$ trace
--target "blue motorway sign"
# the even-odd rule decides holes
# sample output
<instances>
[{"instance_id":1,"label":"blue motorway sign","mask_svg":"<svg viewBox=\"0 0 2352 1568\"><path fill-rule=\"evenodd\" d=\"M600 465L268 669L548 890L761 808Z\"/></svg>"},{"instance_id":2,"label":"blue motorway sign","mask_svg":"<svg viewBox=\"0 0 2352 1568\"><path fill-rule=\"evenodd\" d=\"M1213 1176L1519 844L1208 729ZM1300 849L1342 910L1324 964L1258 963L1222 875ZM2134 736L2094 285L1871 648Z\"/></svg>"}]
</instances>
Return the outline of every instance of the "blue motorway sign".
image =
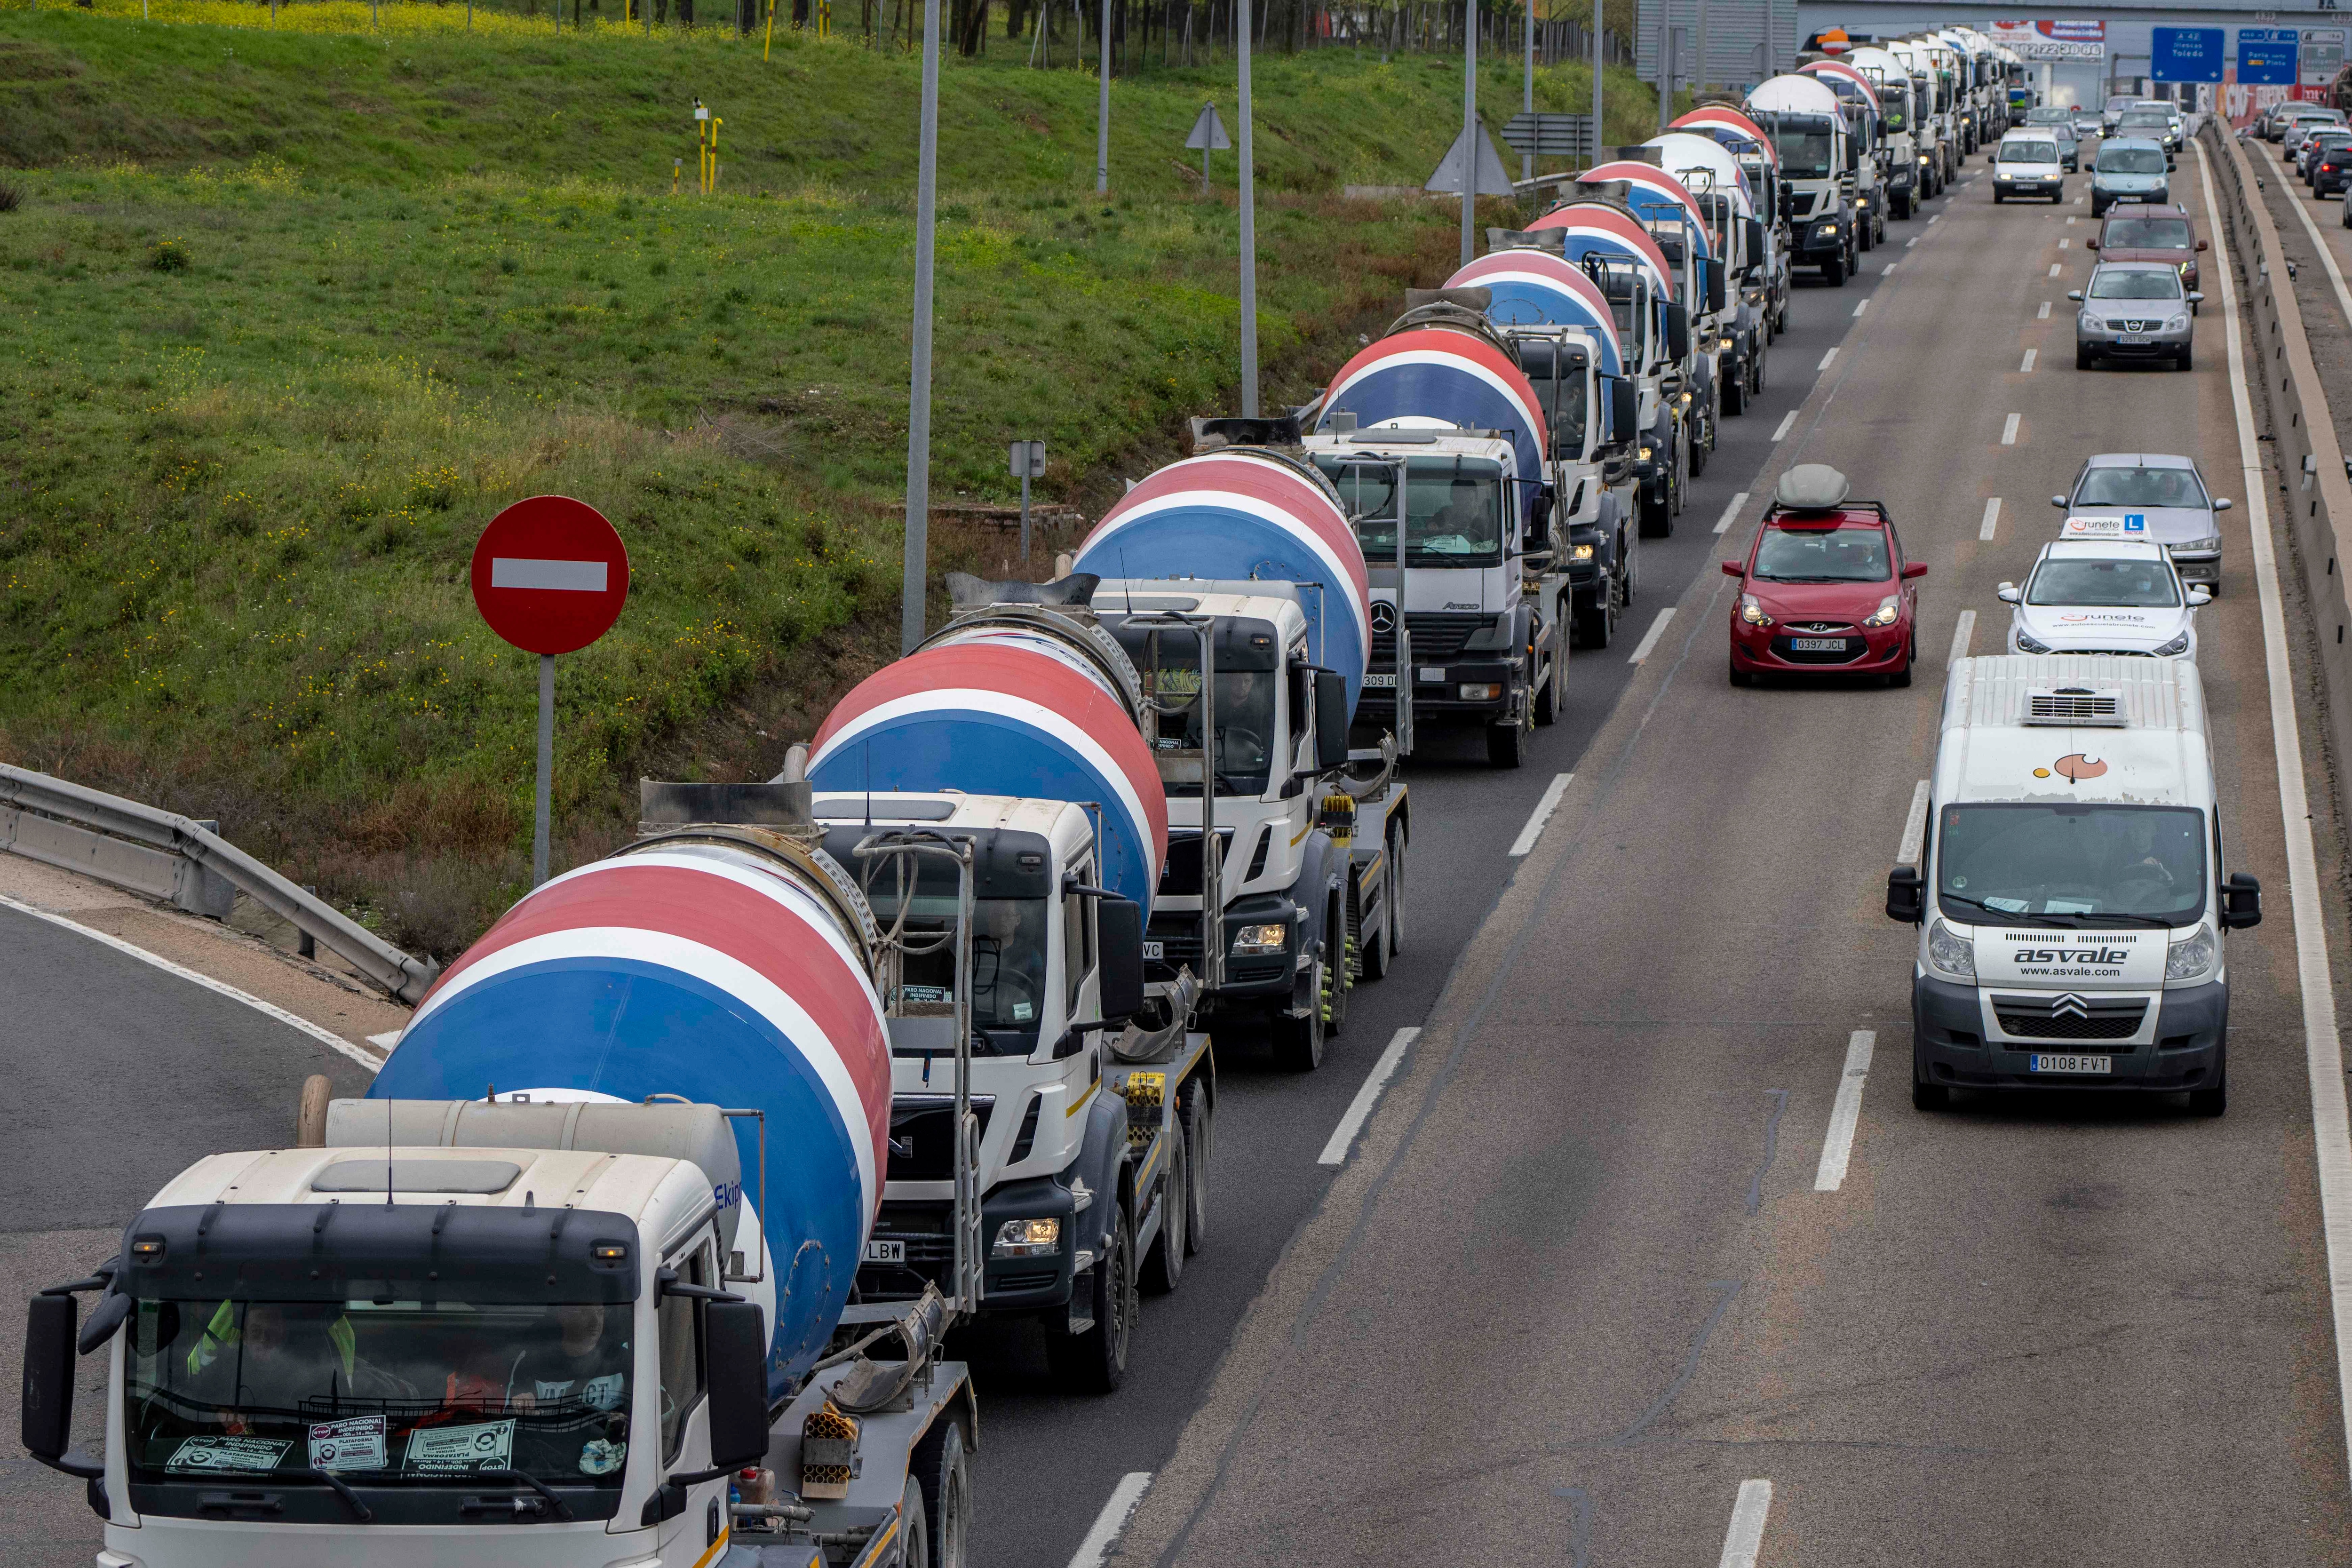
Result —
<instances>
[{"instance_id":1,"label":"blue motorway sign","mask_svg":"<svg viewBox=\"0 0 2352 1568\"><path fill-rule=\"evenodd\" d=\"M2237 29L2238 61L2237 80L2242 85L2293 85L2296 83L2299 38L2297 29L2243 27Z\"/></svg>"},{"instance_id":2,"label":"blue motorway sign","mask_svg":"<svg viewBox=\"0 0 2352 1568\"><path fill-rule=\"evenodd\" d=\"M2187 83L2219 83L2223 79L2225 50L2224 35L2222 28L2156 26L2153 30L2151 77L2158 81Z\"/></svg>"}]
</instances>

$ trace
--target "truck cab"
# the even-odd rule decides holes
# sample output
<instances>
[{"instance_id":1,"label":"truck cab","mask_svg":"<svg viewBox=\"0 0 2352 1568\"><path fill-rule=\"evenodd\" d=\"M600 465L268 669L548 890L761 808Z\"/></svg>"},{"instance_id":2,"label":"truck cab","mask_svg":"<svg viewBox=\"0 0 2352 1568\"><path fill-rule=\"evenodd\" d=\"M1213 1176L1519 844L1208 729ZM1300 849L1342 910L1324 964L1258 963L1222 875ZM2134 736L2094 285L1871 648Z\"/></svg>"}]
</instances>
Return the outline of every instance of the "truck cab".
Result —
<instances>
[{"instance_id":1,"label":"truck cab","mask_svg":"<svg viewBox=\"0 0 2352 1568\"><path fill-rule=\"evenodd\" d=\"M1914 1104L1934 1110L1956 1089L2186 1092L2192 1111L2219 1115L2226 1107L2228 1011L2226 933L2260 921L2260 884L2227 868L2201 683L2193 662L2103 656L2007 656L1958 660L1947 689L1920 861L1890 873L1885 912L1919 929L1912 986Z\"/></svg>"},{"instance_id":2,"label":"truck cab","mask_svg":"<svg viewBox=\"0 0 2352 1568\"><path fill-rule=\"evenodd\" d=\"M983 1248L979 1312L1040 1320L1056 1378L1082 1393L1117 1386L1130 1356L1136 1281L1147 1277L1173 1286L1200 1236L1188 1223L1202 1200L1197 1152L1171 1147L1207 1121L1214 1091L1206 1036L1190 1029L1188 999L1158 998L1150 1018L1168 1037L1152 1057L1149 1103L1129 1098L1138 1068L1112 1048L1150 1031L1129 1026L1142 999L1143 937L1137 906L1100 892L1093 814L1076 803L949 793L815 795L825 852L854 873L878 924L917 937L889 953L881 978L891 1046L890 1163L880 1211L857 1273L862 1301L916 1301L929 1288L953 1293L956 1101L951 1082L955 992L969 987L970 1104L979 1131L974 1160ZM907 877L896 864L859 865L854 847L877 827L935 834L971 847L973 958L964 974L952 947L920 951L954 925L958 879L950 863L932 859Z\"/></svg>"},{"instance_id":3,"label":"truck cab","mask_svg":"<svg viewBox=\"0 0 2352 1568\"><path fill-rule=\"evenodd\" d=\"M1569 626L1579 644L1589 648L1606 648L1638 583L1638 501L1634 458L1638 417L1634 384L1623 375L1605 375L1600 335L1591 330L1560 325L1528 325L1505 328L1522 370L1546 407L1550 426L1550 486L1556 500L1550 519L1555 571L1567 582Z\"/></svg>"},{"instance_id":4,"label":"truck cab","mask_svg":"<svg viewBox=\"0 0 2352 1568\"><path fill-rule=\"evenodd\" d=\"M1805 72L1822 81L1836 95L1856 145L1854 200L1858 249L1870 250L1885 238L1885 224L1890 210L1888 150L1882 106L1874 89L1865 81L1854 79L1861 73L1848 62L1842 61L1808 68Z\"/></svg>"},{"instance_id":5,"label":"truck cab","mask_svg":"<svg viewBox=\"0 0 2352 1568\"><path fill-rule=\"evenodd\" d=\"M1833 89L1812 76L1792 75L1775 78L1759 86L1747 100L1747 111L1772 136L1787 193L1783 198L1791 226L1793 263L1819 268L1825 282L1842 286L1853 271L1861 237L1855 206L1861 159L1861 149Z\"/></svg>"}]
</instances>

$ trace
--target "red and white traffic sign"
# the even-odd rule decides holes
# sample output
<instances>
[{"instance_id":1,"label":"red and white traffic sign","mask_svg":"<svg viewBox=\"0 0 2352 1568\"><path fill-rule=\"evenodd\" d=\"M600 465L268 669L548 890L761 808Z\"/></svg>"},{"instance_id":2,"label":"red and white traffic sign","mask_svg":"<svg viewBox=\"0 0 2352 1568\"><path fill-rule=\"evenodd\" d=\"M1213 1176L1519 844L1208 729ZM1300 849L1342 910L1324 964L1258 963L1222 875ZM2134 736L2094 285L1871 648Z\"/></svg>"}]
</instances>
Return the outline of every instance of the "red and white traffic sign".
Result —
<instances>
[{"instance_id":1,"label":"red and white traffic sign","mask_svg":"<svg viewBox=\"0 0 2352 1568\"><path fill-rule=\"evenodd\" d=\"M478 611L493 631L518 648L549 657L575 651L595 641L614 624L628 596L629 571L626 551L616 531L596 509L569 497L545 495L513 502L492 520L478 542L471 562L471 588Z\"/></svg>"}]
</instances>

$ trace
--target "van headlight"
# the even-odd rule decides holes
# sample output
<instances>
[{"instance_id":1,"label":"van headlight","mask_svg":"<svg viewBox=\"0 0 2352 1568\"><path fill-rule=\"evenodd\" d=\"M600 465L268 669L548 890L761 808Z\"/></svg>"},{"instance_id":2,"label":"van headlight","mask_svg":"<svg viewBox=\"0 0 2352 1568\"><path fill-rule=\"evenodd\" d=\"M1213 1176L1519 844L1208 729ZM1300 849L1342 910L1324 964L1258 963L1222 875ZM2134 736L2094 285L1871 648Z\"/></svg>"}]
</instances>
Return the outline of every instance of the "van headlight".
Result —
<instances>
[{"instance_id":1,"label":"van headlight","mask_svg":"<svg viewBox=\"0 0 2352 1568\"><path fill-rule=\"evenodd\" d=\"M2167 954L2166 977L2168 982L2197 980L2210 973L2216 965L2219 955L2219 945L2210 926L2200 925L2189 939L2171 944Z\"/></svg>"},{"instance_id":2,"label":"van headlight","mask_svg":"<svg viewBox=\"0 0 2352 1568\"><path fill-rule=\"evenodd\" d=\"M1285 949L1289 930L1288 922L1270 922L1243 925L1237 929L1232 950L1236 956L1278 954Z\"/></svg>"},{"instance_id":3,"label":"van headlight","mask_svg":"<svg viewBox=\"0 0 2352 1568\"><path fill-rule=\"evenodd\" d=\"M2189 634L2185 631L2153 649L2156 657L2176 657L2186 653L2189 646Z\"/></svg>"},{"instance_id":4,"label":"van headlight","mask_svg":"<svg viewBox=\"0 0 2352 1568\"><path fill-rule=\"evenodd\" d=\"M1882 627L1895 624L1899 616L1899 600L1897 595L1891 595L1885 597L1876 610L1864 620L1863 624L1868 627Z\"/></svg>"},{"instance_id":5,"label":"van headlight","mask_svg":"<svg viewBox=\"0 0 2352 1568\"><path fill-rule=\"evenodd\" d=\"M1976 978L1972 942L1937 919L1930 923L1927 947L1927 963L1930 970L1947 978L1973 983Z\"/></svg>"}]
</instances>

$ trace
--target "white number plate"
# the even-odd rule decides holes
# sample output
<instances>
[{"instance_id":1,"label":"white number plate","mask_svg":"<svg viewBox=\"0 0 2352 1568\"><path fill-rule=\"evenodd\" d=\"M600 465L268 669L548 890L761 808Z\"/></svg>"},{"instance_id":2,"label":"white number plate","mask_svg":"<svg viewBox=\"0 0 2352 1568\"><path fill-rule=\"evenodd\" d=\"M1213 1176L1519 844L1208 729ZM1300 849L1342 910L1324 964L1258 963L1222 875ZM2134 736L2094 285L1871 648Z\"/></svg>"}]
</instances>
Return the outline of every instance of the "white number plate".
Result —
<instances>
[{"instance_id":1,"label":"white number plate","mask_svg":"<svg viewBox=\"0 0 2352 1568\"><path fill-rule=\"evenodd\" d=\"M1446 670L1442 667L1419 667L1417 670L1417 678L1419 681L1428 683L1444 683L1446 679Z\"/></svg>"},{"instance_id":2,"label":"white number plate","mask_svg":"<svg viewBox=\"0 0 2352 1568\"><path fill-rule=\"evenodd\" d=\"M2100 1075L2113 1074L2113 1058L2104 1055L2071 1054L2035 1054L2030 1057L2030 1070L2036 1073L2093 1074Z\"/></svg>"},{"instance_id":3,"label":"white number plate","mask_svg":"<svg viewBox=\"0 0 2352 1568\"><path fill-rule=\"evenodd\" d=\"M906 1245L902 1240L871 1239L865 1244L863 1261L869 1263L887 1263L902 1264L906 1262Z\"/></svg>"},{"instance_id":4,"label":"white number plate","mask_svg":"<svg viewBox=\"0 0 2352 1568\"><path fill-rule=\"evenodd\" d=\"M1791 637L1791 649L1800 651L1843 652L1846 647L1846 639L1840 637Z\"/></svg>"},{"instance_id":5,"label":"white number plate","mask_svg":"<svg viewBox=\"0 0 2352 1568\"><path fill-rule=\"evenodd\" d=\"M1165 958L1164 942L1158 941L1144 941L1142 944L1142 956L1147 960L1160 960Z\"/></svg>"},{"instance_id":6,"label":"white number plate","mask_svg":"<svg viewBox=\"0 0 2352 1568\"><path fill-rule=\"evenodd\" d=\"M2126 333L2121 335L2118 340L2120 343L2129 345L2146 345L2153 341L2148 335Z\"/></svg>"},{"instance_id":7,"label":"white number plate","mask_svg":"<svg viewBox=\"0 0 2352 1568\"><path fill-rule=\"evenodd\" d=\"M1363 677L1362 684L1365 689L1393 689L1396 685L1396 675L1391 671L1386 673L1368 673Z\"/></svg>"}]
</instances>

